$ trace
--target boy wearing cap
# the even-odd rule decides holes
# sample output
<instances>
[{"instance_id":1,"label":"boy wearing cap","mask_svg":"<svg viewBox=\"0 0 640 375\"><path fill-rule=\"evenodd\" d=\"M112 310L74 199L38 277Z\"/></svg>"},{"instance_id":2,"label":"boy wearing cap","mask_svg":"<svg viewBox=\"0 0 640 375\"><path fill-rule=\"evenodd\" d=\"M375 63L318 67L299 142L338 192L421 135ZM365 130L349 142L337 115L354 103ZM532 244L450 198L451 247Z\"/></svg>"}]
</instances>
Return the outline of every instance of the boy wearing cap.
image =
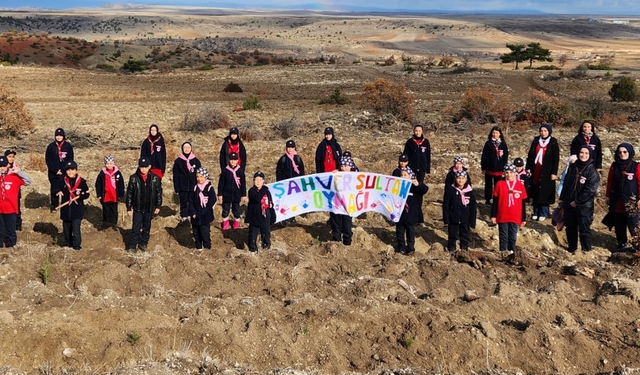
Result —
<instances>
[{"instance_id":1,"label":"boy wearing cap","mask_svg":"<svg viewBox=\"0 0 640 375\"><path fill-rule=\"evenodd\" d=\"M222 226L222 230L226 230L230 229L229 220L229 214L231 210L234 216L233 229L238 229L240 221L240 202L247 202L246 191L246 185L244 169L238 164L238 154L234 152L229 155L229 164L223 169L219 179L218 190L218 203L222 203L222 215L223 219Z\"/></svg>"},{"instance_id":2,"label":"boy wearing cap","mask_svg":"<svg viewBox=\"0 0 640 375\"><path fill-rule=\"evenodd\" d=\"M201 167L201 163L197 157L196 158L192 151L192 146L188 141L182 144L180 156L175 160L172 171L173 171L173 178L174 192L179 195L180 209L180 216L182 223L190 218L188 212L190 194L196 184L196 171Z\"/></svg>"},{"instance_id":3,"label":"boy wearing cap","mask_svg":"<svg viewBox=\"0 0 640 375\"><path fill-rule=\"evenodd\" d=\"M14 166L17 167L17 164L15 162L16 151L12 149L7 149L4 154L8 161L8 169L13 172ZM22 231L22 227L21 206L21 187L18 196L18 211L16 219L16 231ZM17 169L20 170L20 168Z\"/></svg>"},{"instance_id":4,"label":"boy wearing cap","mask_svg":"<svg viewBox=\"0 0 640 375\"><path fill-rule=\"evenodd\" d=\"M464 160L461 156L457 156L453 158L453 165L450 169L445 179L445 191L447 186L454 184L456 179L456 173L460 171L466 172L466 182L470 185L472 184L470 176L466 167L464 167Z\"/></svg>"},{"instance_id":5,"label":"boy wearing cap","mask_svg":"<svg viewBox=\"0 0 640 375\"><path fill-rule=\"evenodd\" d=\"M66 139L64 130L61 128L55 129L55 138L54 142L50 143L46 149L45 158L48 170L48 177L50 184L50 193L51 197L50 208L50 212L55 212L59 202L56 189L60 182L64 177L65 166L68 161L73 161L74 157L73 146Z\"/></svg>"},{"instance_id":6,"label":"boy wearing cap","mask_svg":"<svg viewBox=\"0 0 640 375\"><path fill-rule=\"evenodd\" d=\"M161 179L164 177L166 166L166 148L164 139L156 124L152 124L149 129L149 135L143 142L141 146L140 158L147 158L151 164L151 171Z\"/></svg>"},{"instance_id":7,"label":"boy wearing cap","mask_svg":"<svg viewBox=\"0 0 640 375\"><path fill-rule=\"evenodd\" d=\"M346 246L351 246L353 234L352 227L352 222L353 218L349 215L330 213L330 220L332 231L332 241L342 242ZM353 161L350 151L345 151L340 162L340 170L344 172L358 172L359 170Z\"/></svg>"},{"instance_id":8,"label":"boy wearing cap","mask_svg":"<svg viewBox=\"0 0 640 375\"><path fill-rule=\"evenodd\" d=\"M526 222L525 200L527 196L526 190L520 180L516 178L516 169L513 164L507 163L504 168L504 172L505 178L498 181L493 192L493 199L491 213L491 220L493 224L498 224L499 232L499 245L500 251L513 251L515 248L519 226L524 226Z\"/></svg>"},{"instance_id":9,"label":"boy wearing cap","mask_svg":"<svg viewBox=\"0 0 640 375\"><path fill-rule=\"evenodd\" d=\"M398 177L402 177L402 170L408 167L408 156L405 154L401 154L398 159L398 166L396 167L392 173L392 176Z\"/></svg>"},{"instance_id":10,"label":"boy wearing cap","mask_svg":"<svg viewBox=\"0 0 640 375\"><path fill-rule=\"evenodd\" d=\"M123 198L125 193L124 177L115 164L113 156L107 156L104 160L105 165L97 176L95 184L96 194L102 206L103 219L103 223L110 225L114 228L118 220L118 200Z\"/></svg>"},{"instance_id":11,"label":"boy wearing cap","mask_svg":"<svg viewBox=\"0 0 640 375\"><path fill-rule=\"evenodd\" d=\"M525 169L525 164L523 159L519 157L515 159L514 159L513 163L516 168L516 176L522 183L526 190L529 196L529 190L530 186L529 181L529 177Z\"/></svg>"},{"instance_id":12,"label":"boy wearing cap","mask_svg":"<svg viewBox=\"0 0 640 375\"><path fill-rule=\"evenodd\" d=\"M137 171L133 174L130 177L126 193L126 202L127 214L133 218L131 238L128 247L128 251L136 250L136 246L143 251L148 251L147 246L150 238L151 220L153 214L159 214L162 203L162 190L161 179L151 171L151 162L146 156L139 159Z\"/></svg>"},{"instance_id":13,"label":"boy wearing cap","mask_svg":"<svg viewBox=\"0 0 640 375\"><path fill-rule=\"evenodd\" d=\"M467 179L467 172L463 170L456 170L455 175L454 182L445 186L445 190L443 204L443 223L448 226L448 242L447 247L448 251L452 252L456 250L456 244L459 238L461 250L468 250L469 246L470 232L470 228L475 228L477 212L476 206L477 206L476 198L473 190Z\"/></svg>"},{"instance_id":14,"label":"boy wearing cap","mask_svg":"<svg viewBox=\"0 0 640 375\"><path fill-rule=\"evenodd\" d=\"M428 186L418 180L409 166L402 169L400 177L411 180L412 184L402 213L400 219L396 224L396 237L398 246L396 252L405 255L411 255L415 253L415 225L424 222L422 207L423 197L428 191Z\"/></svg>"},{"instance_id":15,"label":"boy wearing cap","mask_svg":"<svg viewBox=\"0 0 640 375\"><path fill-rule=\"evenodd\" d=\"M249 225L248 246L250 252L257 252L257 238L258 232L260 232L263 251L271 248L271 239L270 226L275 220L275 213L273 210L273 204L272 197L268 188L264 183L266 178L263 173L259 171L254 174L254 186L250 188L248 193L249 199L245 221Z\"/></svg>"},{"instance_id":16,"label":"boy wearing cap","mask_svg":"<svg viewBox=\"0 0 640 375\"><path fill-rule=\"evenodd\" d=\"M424 182L425 174L430 174L431 157L430 144L428 140L423 135L423 129L422 125L418 124L414 126L414 133L413 137L407 140L403 153L407 155L409 160L409 166L416 175L417 180L420 182Z\"/></svg>"},{"instance_id":17,"label":"boy wearing cap","mask_svg":"<svg viewBox=\"0 0 640 375\"><path fill-rule=\"evenodd\" d=\"M2 239L4 239L4 246L9 247L14 247L17 241L16 228L16 222L19 210L19 199L20 187L23 185L29 185L31 181L30 177L24 172L18 166L14 164L13 169L9 170L9 163L7 157L0 155L0 235L3 235L0 239L0 247L3 247Z\"/></svg>"},{"instance_id":18,"label":"boy wearing cap","mask_svg":"<svg viewBox=\"0 0 640 375\"><path fill-rule=\"evenodd\" d=\"M62 198L62 203L64 206L60 208L60 219L62 220L65 245L71 247L75 250L80 250L82 241L81 234L81 222L84 216L85 209L84 200L90 198L89 190L85 179L81 178L77 170L77 165L75 161L68 161L65 165L65 177L62 178L56 188L56 195Z\"/></svg>"},{"instance_id":19,"label":"boy wearing cap","mask_svg":"<svg viewBox=\"0 0 640 375\"><path fill-rule=\"evenodd\" d=\"M211 249L210 225L214 218L214 208L217 201L216 197L216 193L209 178L209 174L207 169L201 167L196 170L196 183L190 194L189 201L188 214L190 218L196 249L200 250L204 246L205 249Z\"/></svg>"},{"instance_id":20,"label":"boy wearing cap","mask_svg":"<svg viewBox=\"0 0 640 375\"><path fill-rule=\"evenodd\" d=\"M241 167L243 170L246 169L247 163L247 156L245 147L239 136L239 131L237 127L231 128L227 137L225 137L223 143L221 147L219 159L221 171L225 171L224 170L228 164L229 166L230 155L234 152L237 156L237 165Z\"/></svg>"}]
</instances>

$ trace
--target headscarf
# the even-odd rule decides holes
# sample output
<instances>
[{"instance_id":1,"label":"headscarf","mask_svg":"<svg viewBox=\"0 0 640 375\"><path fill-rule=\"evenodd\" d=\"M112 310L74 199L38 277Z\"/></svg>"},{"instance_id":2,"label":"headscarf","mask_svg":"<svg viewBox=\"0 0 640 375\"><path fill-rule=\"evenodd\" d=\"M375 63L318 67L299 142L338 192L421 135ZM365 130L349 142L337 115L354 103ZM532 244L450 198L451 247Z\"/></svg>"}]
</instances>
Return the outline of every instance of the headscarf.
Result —
<instances>
[{"instance_id":1,"label":"headscarf","mask_svg":"<svg viewBox=\"0 0 640 375\"><path fill-rule=\"evenodd\" d=\"M615 162L621 165L625 165L632 161L635 155L635 153L634 149L632 145L628 143L620 143L616 148L615 155L614 153ZM624 160L620 159L618 152L620 148L624 148L629 152L629 156L628 159Z\"/></svg>"}]
</instances>

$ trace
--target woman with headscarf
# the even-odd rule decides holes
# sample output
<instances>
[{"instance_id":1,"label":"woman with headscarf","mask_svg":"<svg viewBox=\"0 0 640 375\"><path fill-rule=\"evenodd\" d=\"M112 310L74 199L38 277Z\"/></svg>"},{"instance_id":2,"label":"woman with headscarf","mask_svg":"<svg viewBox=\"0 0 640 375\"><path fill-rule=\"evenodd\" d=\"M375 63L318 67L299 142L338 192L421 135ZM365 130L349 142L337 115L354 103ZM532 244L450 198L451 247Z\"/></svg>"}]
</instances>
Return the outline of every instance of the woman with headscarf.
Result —
<instances>
[{"instance_id":1,"label":"woman with headscarf","mask_svg":"<svg viewBox=\"0 0 640 375\"><path fill-rule=\"evenodd\" d=\"M173 180L174 192L179 195L180 209L180 217L183 222L189 219L188 209L189 207L189 197L196 184L196 171L201 167L201 163L197 157L192 153L192 145L188 142L184 142L181 147L181 154L174 162L172 171L173 173Z\"/></svg>"},{"instance_id":2,"label":"woman with headscarf","mask_svg":"<svg viewBox=\"0 0 640 375\"><path fill-rule=\"evenodd\" d=\"M333 127L327 127L324 131L324 138L317 147L315 160L316 166L316 173L330 172L340 170L340 163L342 155L342 151L340 146L335 138Z\"/></svg>"},{"instance_id":3,"label":"woman with headscarf","mask_svg":"<svg viewBox=\"0 0 640 375\"><path fill-rule=\"evenodd\" d=\"M152 172L162 179L164 175L166 167L166 149L164 139L156 124L152 124L149 129L149 136L142 142L141 149L140 158L147 158L151 163L151 172Z\"/></svg>"},{"instance_id":4,"label":"woman with headscarf","mask_svg":"<svg viewBox=\"0 0 640 375\"><path fill-rule=\"evenodd\" d=\"M615 228L616 238L618 243L617 248L613 251L625 251L629 248L627 230L628 229L632 236L637 236L638 224L638 212L640 208L640 200L637 198L640 193L640 164L634 161L635 152L633 147L628 143L621 143L617 148L614 156L615 160L610 167L607 182L606 192L607 202L609 206L609 213L614 216L613 225Z\"/></svg>"},{"instance_id":5,"label":"woman with headscarf","mask_svg":"<svg viewBox=\"0 0 640 375\"><path fill-rule=\"evenodd\" d=\"M593 220L594 206L594 199L598 189L600 178L595 166L593 156L593 151L588 145L584 145L579 148L577 155L577 160L568 167L560 197L560 204L564 211L564 224L566 231L569 252L574 253L577 249L579 231L580 244L583 252L591 250L592 237L591 232L591 224Z\"/></svg>"},{"instance_id":6,"label":"woman with headscarf","mask_svg":"<svg viewBox=\"0 0 640 375\"><path fill-rule=\"evenodd\" d=\"M509 162L509 152L507 144L504 139L503 134L500 127L494 126L491 130L486 141L482 152L481 161L481 170L485 177L485 187L484 192L485 200L485 204L489 205L490 203L494 187L503 176L504 165Z\"/></svg>"},{"instance_id":7,"label":"woman with headscarf","mask_svg":"<svg viewBox=\"0 0 640 375\"><path fill-rule=\"evenodd\" d=\"M595 169L599 172L602 168L602 146L599 138L595 133L595 128L591 120L584 120L581 125L576 136L572 140L570 151L570 155L577 155L580 149L583 145L587 145L593 152L593 162Z\"/></svg>"},{"instance_id":8,"label":"woman with headscarf","mask_svg":"<svg viewBox=\"0 0 640 375\"><path fill-rule=\"evenodd\" d=\"M229 134L224 140L220 150L219 161L221 171L224 171L229 163L231 153L237 154L237 165L245 171L247 164L247 156L246 149L239 135L239 130L236 126L229 130Z\"/></svg>"},{"instance_id":9,"label":"woman with headscarf","mask_svg":"<svg viewBox=\"0 0 640 375\"><path fill-rule=\"evenodd\" d=\"M547 124L542 124L539 129L539 136L535 137L529 149L526 166L527 172L531 177L531 186L530 191L533 203L533 211L532 220L544 221L549 215L549 205L555 202L556 184L559 160L559 148L557 140L551 136L552 132L551 126Z\"/></svg>"}]
</instances>

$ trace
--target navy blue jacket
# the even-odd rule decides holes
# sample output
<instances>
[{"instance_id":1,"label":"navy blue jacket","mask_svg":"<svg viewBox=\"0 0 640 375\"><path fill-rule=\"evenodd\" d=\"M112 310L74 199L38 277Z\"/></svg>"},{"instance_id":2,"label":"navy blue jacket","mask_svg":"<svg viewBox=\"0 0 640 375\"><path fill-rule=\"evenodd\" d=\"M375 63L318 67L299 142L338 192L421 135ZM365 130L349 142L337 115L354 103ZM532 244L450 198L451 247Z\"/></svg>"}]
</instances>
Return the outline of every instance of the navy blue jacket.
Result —
<instances>
[{"instance_id":1,"label":"navy blue jacket","mask_svg":"<svg viewBox=\"0 0 640 375\"><path fill-rule=\"evenodd\" d=\"M445 189L446 191L446 186L448 186L455 183L456 178L455 176L455 172L453 172L453 167L454 166L450 167L449 171L445 179ZM467 172L467 183L471 185L472 184L470 175L469 174L467 168L463 167L463 171Z\"/></svg>"},{"instance_id":2,"label":"navy blue jacket","mask_svg":"<svg viewBox=\"0 0 640 375\"><path fill-rule=\"evenodd\" d=\"M422 209L423 197L428 191L428 187L424 183L420 183L417 186L412 184L399 223L410 225L413 225L424 222L423 212Z\"/></svg>"},{"instance_id":3,"label":"navy blue jacket","mask_svg":"<svg viewBox=\"0 0 640 375\"><path fill-rule=\"evenodd\" d=\"M336 169L340 171L342 152L341 147L335 139L336 138L332 138L330 142L325 139L321 141L316 150L316 155L315 159L316 167L316 173L331 172L333 171L325 171L324 163L326 156L326 148L328 143L332 150L332 154L334 159L336 163Z\"/></svg>"},{"instance_id":4,"label":"navy blue jacket","mask_svg":"<svg viewBox=\"0 0 640 375\"><path fill-rule=\"evenodd\" d=\"M590 139L589 145L593 152L594 166L597 169L602 169L602 148L600 138L594 133ZM587 145L584 135L581 133L576 135L572 141L570 148L570 155L577 155L580 149L583 145Z\"/></svg>"},{"instance_id":5,"label":"navy blue jacket","mask_svg":"<svg viewBox=\"0 0 640 375\"><path fill-rule=\"evenodd\" d=\"M101 170L97 176L95 185L96 195L100 198L100 202L102 203L105 195L105 173ZM116 181L116 195L119 200L125 195L125 189L124 178L121 172L118 170L115 175Z\"/></svg>"},{"instance_id":6,"label":"navy blue jacket","mask_svg":"<svg viewBox=\"0 0 640 375\"><path fill-rule=\"evenodd\" d=\"M498 147L497 152L492 140L487 140L484 146L481 157L481 170L483 171L498 172L503 173L504 165L509 162L509 153L507 143L503 140ZM502 152L502 155L498 156L498 152Z\"/></svg>"},{"instance_id":7,"label":"navy blue jacket","mask_svg":"<svg viewBox=\"0 0 640 375\"><path fill-rule=\"evenodd\" d=\"M418 146L415 137L408 139L405 145L403 153L407 155L409 159L409 166L413 172L423 172L430 174L431 157L430 144L427 138L422 137L422 143Z\"/></svg>"},{"instance_id":8,"label":"navy blue jacket","mask_svg":"<svg viewBox=\"0 0 640 375\"><path fill-rule=\"evenodd\" d=\"M151 143L148 138L143 141L141 147L140 157L146 157L150 159L152 169L157 169L161 170L162 174L164 175L166 168L166 149L164 139L162 135L159 132L158 135L161 138L154 145L153 155L151 152Z\"/></svg>"},{"instance_id":9,"label":"navy blue jacket","mask_svg":"<svg viewBox=\"0 0 640 375\"><path fill-rule=\"evenodd\" d=\"M220 175L218 186L218 196L223 196L223 202L240 202L242 197L246 196L246 185L244 169L240 168L236 171L236 175L240 178L240 187L237 186L232 172L225 168Z\"/></svg>"},{"instance_id":10,"label":"navy blue jacket","mask_svg":"<svg viewBox=\"0 0 640 375\"><path fill-rule=\"evenodd\" d=\"M187 167L187 161L180 158L177 158L174 163L172 171L173 173L173 184L175 193L186 192L190 192L196 184L196 171L201 167L201 163L198 158L194 158L189 161L189 164L194 167L191 173Z\"/></svg>"},{"instance_id":11,"label":"navy blue jacket","mask_svg":"<svg viewBox=\"0 0 640 375\"><path fill-rule=\"evenodd\" d=\"M229 153L230 155L229 146L230 136L225 137L220 151L219 160L221 170L224 170L229 163ZM242 169L246 169L247 163L247 158L246 149L242 141L239 137L237 139L239 143L239 159L240 157L239 164Z\"/></svg>"},{"instance_id":12,"label":"navy blue jacket","mask_svg":"<svg viewBox=\"0 0 640 375\"><path fill-rule=\"evenodd\" d=\"M75 186L78 178L82 179L81 180L76 191L72 192L77 196L79 195L79 198L73 202L65 206L60 209L60 218L64 221L70 221L79 219L83 219L85 208L84 200L89 198L88 187L86 180L77 175L76 178L70 179L69 180L66 175L59 180L54 193L63 192L61 204L66 202L71 199L69 190L64 180L68 179L71 187Z\"/></svg>"},{"instance_id":13,"label":"navy blue jacket","mask_svg":"<svg viewBox=\"0 0 640 375\"><path fill-rule=\"evenodd\" d=\"M291 178L305 175L304 166L302 159L299 155L294 155L293 159L298 167L300 173L296 173L293 167L291 159L287 155L283 155L279 160L277 164L276 171L276 181L285 180Z\"/></svg>"},{"instance_id":14,"label":"navy blue jacket","mask_svg":"<svg viewBox=\"0 0 640 375\"><path fill-rule=\"evenodd\" d=\"M189 195L189 203L188 214L191 219L191 224L195 226L200 225L209 225L214 219L213 209L217 200L216 192L211 183L209 182L204 188L203 194L208 198L207 203L203 208L200 198L200 190L196 184ZM194 214L197 218L192 218Z\"/></svg>"},{"instance_id":15,"label":"navy blue jacket","mask_svg":"<svg viewBox=\"0 0 640 375\"><path fill-rule=\"evenodd\" d=\"M273 208L273 201L268 186L264 185L259 191L255 185L249 189L248 196L248 203L246 212L245 223L257 226L261 226L264 222L264 220L272 220L270 215L274 213L269 209L266 210L267 217L262 215L261 201L266 194L268 196L269 208Z\"/></svg>"},{"instance_id":16,"label":"navy blue jacket","mask_svg":"<svg viewBox=\"0 0 640 375\"><path fill-rule=\"evenodd\" d=\"M45 156L45 160L47 165L48 171L49 176L56 176L57 171L60 170L63 174L57 176L65 176L65 169L64 167L67 162L74 160L74 153L72 144L66 141L65 139L60 151L62 155L59 155L57 146L55 141L49 144L46 150ZM60 157L60 156L62 156L62 161Z\"/></svg>"},{"instance_id":17,"label":"navy blue jacket","mask_svg":"<svg viewBox=\"0 0 640 375\"><path fill-rule=\"evenodd\" d=\"M445 186L445 190L444 199L442 207L443 213L443 220L444 224L469 224L470 228L475 228L476 224L477 210L477 204L475 194L473 190L465 192L465 196L468 200L468 204L465 206L462 201L459 191L450 184ZM463 188L470 186L467 182Z\"/></svg>"}]
</instances>

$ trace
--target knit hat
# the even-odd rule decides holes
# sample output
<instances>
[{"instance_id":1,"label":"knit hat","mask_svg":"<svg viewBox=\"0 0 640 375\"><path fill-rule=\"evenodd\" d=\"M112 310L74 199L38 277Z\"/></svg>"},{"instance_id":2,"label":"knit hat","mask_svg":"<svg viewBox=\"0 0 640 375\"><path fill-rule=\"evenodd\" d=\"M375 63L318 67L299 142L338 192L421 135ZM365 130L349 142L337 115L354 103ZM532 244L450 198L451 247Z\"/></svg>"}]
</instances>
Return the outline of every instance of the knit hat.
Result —
<instances>
[{"instance_id":1,"label":"knit hat","mask_svg":"<svg viewBox=\"0 0 640 375\"><path fill-rule=\"evenodd\" d=\"M196 174L200 174L201 175L207 179L209 179L209 174L207 169L202 167L196 170Z\"/></svg>"},{"instance_id":2,"label":"knit hat","mask_svg":"<svg viewBox=\"0 0 640 375\"><path fill-rule=\"evenodd\" d=\"M411 179L415 179L416 178L415 174L409 166L402 168L402 171L404 171L408 173Z\"/></svg>"},{"instance_id":3,"label":"knit hat","mask_svg":"<svg viewBox=\"0 0 640 375\"><path fill-rule=\"evenodd\" d=\"M0 167L4 167L8 166L8 159L4 156L0 156Z\"/></svg>"},{"instance_id":4,"label":"knit hat","mask_svg":"<svg viewBox=\"0 0 640 375\"><path fill-rule=\"evenodd\" d=\"M288 140L286 143L286 148L295 148L296 146L295 142L292 140Z\"/></svg>"},{"instance_id":5,"label":"knit hat","mask_svg":"<svg viewBox=\"0 0 640 375\"><path fill-rule=\"evenodd\" d=\"M239 135L239 131L237 127L231 127L229 131L229 135L234 134Z\"/></svg>"},{"instance_id":6,"label":"knit hat","mask_svg":"<svg viewBox=\"0 0 640 375\"><path fill-rule=\"evenodd\" d=\"M510 171L514 173L516 173L516 167L515 165L511 163L506 163L504 167L504 172Z\"/></svg>"},{"instance_id":7,"label":"knit hat","mask_svg":"<svg viewBox=\"0 0 640 375\"><path fill-rule=\"evenodd\" d=\"M409 160L408 161L408 156L405 154L401 154L399 157L398 161L401 162L408 162Z\"/></svg>"},{"instance_id":8,"label":"knit hat","mask_svg":"<svg viewBox=\"0 0 640 375\"><path fill-rule=\"evenodd\" d=\"M331 126L325 128L324 133L325 135L329 134L334 135L334 131L333 127L329 127Z\"/></svg>"},{"instance_id":9,"label":"knit hat","mask_svg":"<svg viewBox=\"0 0 640 375\"><path fill-rule=\"evenodd\" d=\"M75 161L67 161L69 162L65 163L65 170L72 169L77 169L77 165Z\"/></svg>"},{"instance_id":10,"label":"knit hat","mask_svg":"<svg viewBox=\"0 0 640 375\"><path fill-rule=\"evenodd\" d=\"M463 170L460 170L455 172L455 176L456 178L461 177L468 178L467 172Z\"/></svg>"},{"instance_id":11,"label":"knit hat","mask_svg":"<svg viewBox=\"0 0 640 375\"><path fill-rule=\"evenodd\" d=\"M66 137L64 129L60 128L57 128L55 131L55 136L61 135L60 136Z\"/></svg>"},{"instance_id":12,"label":"knit hat","mask_svg":"<svg viewBox=\"0 0 640 375\"><path fill-rule=\"evenodd\" d=\"M551 125L547 124L542 124L539 129L539 130L543 128L546 128L548 130L549 134L550 137L552 133L552 129Z\"/></svg>"},{"instance_id":13,"label":"knit hat","mask_svg":"<svg viewBox=\"0 0 640 375\"><path fill-rule=\"evenodd\" d=\"M460 163L464 164L464 159L462 158L463 157L457 156L453 158L453 163L455 164L459 162Z\"/></svg>"},{"instance_id":14,"label":"knit hat","mask_svg":"<svg viewBox=\"0 0 640 375\"><path fill-rule=\"evenodd\" d=\"M517 167L524 167L524 161L523 159L518 157L519 158L514 159L513 164Z\"/></svg>"},{"instance_id":15,"label":"knit hat","mask_svg":"<svg viewBox=\"0 0 640 375\"><path fill-rule=\"evenodd\" d=\"M7 156L12 154L15 155L17 154L15 150L11 149L7 149L4 153L4 156Z\"/></svg>"},{"instance_id":16,"label":"knit hat","mask_svg":"<svg viewBox=\"0 0 640 375\"><path fill-rule=\"evenodd\" d=\"M138 164L139 167L147 167L151 165L149 158L145 157L143 157L139 159Z\"/></svg>"},{"instance_id":17,"label":"knit hat","mask_svg":"<svg viewBox=\"0 0 640 375\"><path fill-rule=\"evenodd\" d=\"M264 180L265 180L265 176L263 172L259 171L255 173L253 178L256 179L254 178L260 177Z\"/></svg>"},{"instance_id":18,"label":"knit hat","mask_svg":"<svg viewBox=\"0 0 640 375\"><path fill-rule=\"evenodd\" d=\"M229 154L229 160L238 160L238 154L235 152L233 152Z\"/></svg>"},{"instance_id":19,"label":"knit hat","mask_svg":"<svg viewBox=\"0 0 640 375\"><path fill-rule=\"evenodd\" d=\"M116 162L115 161L113 156L109 155L104 158L104 163L106 164L111 162L112 163Z\"/></svg>"}]
</instances>

